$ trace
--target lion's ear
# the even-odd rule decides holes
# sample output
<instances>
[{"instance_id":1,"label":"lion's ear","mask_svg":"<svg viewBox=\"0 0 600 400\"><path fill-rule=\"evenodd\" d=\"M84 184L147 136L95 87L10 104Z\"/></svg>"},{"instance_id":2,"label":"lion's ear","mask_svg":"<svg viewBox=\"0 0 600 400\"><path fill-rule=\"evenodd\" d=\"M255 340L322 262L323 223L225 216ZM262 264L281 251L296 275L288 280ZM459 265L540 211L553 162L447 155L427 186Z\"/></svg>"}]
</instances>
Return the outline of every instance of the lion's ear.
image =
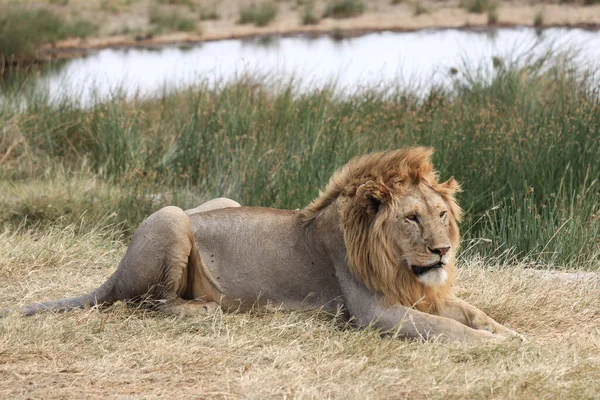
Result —
<instances>
[{"instance_id":1,"label":"lion's ear","mask_svg":"<svg viewBox=\"0 0 600 400\"><path fill-rule=\"evenodd\" d=\"M390 197L389 189L384 185L370 180L360 185L356 191L356 197L358 205L366 210L370 214L374 215L378 212L381 205L389 201Z\"/></svg>"},{"instance_id":2,"label":"lion's ear","mask_svg":"<svg viewBox=\"0 0 600 400\"><path fill-rule=\"evenodd\" d=\"M447 181L440 184L441 189L446 193L450 195L452 195L457 192L461 192L461 187L459 183L453 178L455 177L450 177Z\"/></svg>"},{"instance_id":3,"label":"lion's ear","mask_svg":"<svg viewBox=\"0 0 600 400\"><path fill-rule=\"evenodd\" d=\"M456 222L460 222L462 213L462 210L458 204L455 198L454 194L461 191L460 185L452 176L448 181L441 183L438 188L438 192L442 195L444 199L447 203L451 214Z\"/></svg>"}]
</instances>

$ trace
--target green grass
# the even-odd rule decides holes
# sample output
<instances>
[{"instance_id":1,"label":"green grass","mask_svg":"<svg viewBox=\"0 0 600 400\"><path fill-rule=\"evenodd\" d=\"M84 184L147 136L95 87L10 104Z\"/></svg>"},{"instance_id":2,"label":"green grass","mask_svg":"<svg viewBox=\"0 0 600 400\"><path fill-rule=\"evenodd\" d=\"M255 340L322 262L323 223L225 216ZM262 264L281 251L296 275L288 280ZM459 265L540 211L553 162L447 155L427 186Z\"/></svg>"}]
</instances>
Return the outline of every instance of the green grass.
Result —
<instances>
[{"instance_id":1,"label":"green grass","mask_svg":"<svg viewBox=\"0 0 600 400\"><path fill-rule=\"evenodd\" d=\"M97 32L98 26L90 21L83 19L78 19L71 21L67 21L50 11L43 8L32 10L16 6L11 6L3 9L0 15L0 59L12 59L23 60L37 57L41 46L45 44L70 37L87 37Z\"/></svg>"},{"instance_id":2,"label":"green grass","mask_svg":"<svg viewBox=\"0 0 600 400\"><path fill-rule=\"evenodd\" d=\"M497 9L494 7L493 9L489 9L487 12L487 21L488 25L493 25L498 23L499 17Z\"/></svg>"},{"instance_id":3,"label":"green grass","mask_svg":"<svg viewBox=\"0 0 600 400\"><path fill-rule=\"evenodd\" d=\"M537 10L534 17L533 25L536 27L542 27L544 23L544 12L541 8Z\"/></svg>"},{"instance_id":4,"label":"green grass","mask_svg":"<svg viewBox=\"0 0 600 400\"><path fill-rule=\"evenodd\" d=\"M167 11L157 6L152 6L149 11L149 22L159 28L172 31L189 32L196 30L198 27L194 19L185 16L176 10L171 10Z\"/></svg>"},{"instance_id":5,"label":"green grass","mask_svg":"<svg viewBox=\"0 0 600 400\"><path fill-rule=\"evenodd\" d=\"M362 14L365 9L365 5L364 1L360 0L329 0L327 4L323 14L323 18L348 18L355 17Z\"/></svg>"},{"instance_id":6,"label":"green grass","mask_svg":"<svg viewBox=\"0 0 600 400\"><path fill-rule=\"evenodd\" d=\"M315 25L319 23L320 22L320 18L315 14L314 6L313 2L308 2L310 3L305 4L300 14L302 24L305 25Z\"/></svg>"},{"instance_id":7,"label":"green grass","mask_svg":"<svg viewBox=\"0 0 600 400\"><path fill-rule=\"evenodd\" d=\"M518 68L503 62L490 81L461 70L451 90L433 89L422 99L403 89L362 90L340 97L333 88L300 94L295 83L279 82L279 90L270 90L268 82L247 78L213 89L203 86L151 100L126 100L119 98L82 110L74 100L50 105L46 93L29 89L35 78L6 78L1 85L6 99L0 105L0 126L4 127L0 141L0 224L48 224L99 221L114 211L113 222L133 229L145 215L169 203L188 208L214 196L230 196L243 204L291 208L302 208L322 190L333 171L353 156L370 151L424 144L435 148L434 161L443 178L453 175L464 185L460 200L465 211L463 254L491 256L505 261L516 259L563 266L596 266L600 251L600 191L597 180L600 175L600 104L590 79L549 60Z\"/></svg>"},{"instance_id":8,"label":"green grass","mask_svg":"<svg viewBox=\"0 0 600 400\"><path fill-rule=\"evenodd\" d=\"M413 14L414 16L418 16L423 14L427 14L429 13L429 9L423 5L420 1L416 1L413 6Z\"/></svg>"},{"instance_id":9,"label":"green grass","mask_svg":"<svg viewBox=\"0 0 600 400\"><path fill-rule=\"evenodd\" d=\"M83 38L88 37L94 35L98 31L99 27L94 23L86 19L78 19L69 24L67 35L64 36L71 36Z\"/></svg>"},{"instance_id":10,"label":"green grass","mask_svg":"<svg viewBox=\"0 0 600 400\"><path fill-rule=\"evenodd\" d=\"M481 14L487 12L493 12L497 9L497 4L491 0L461 0L461 6L466 10L471 13L476 13Z\"/></svg>"},{"instance_id":11,"label":"green grass","mask_svg":"<svg viewBox=\"0 0 600 400\"><path fill-rule=\"evenodd\" d=\"M201 7L199 15L199 19L202 21L207 20L217 20L221 19L221 15L217 12L216 4L212 4L211 6L205 6Z\"/></svg>"},{"instance_id":12,"label":"green grass","mask_svg":"<svg viewBox=\"0 0 600 400\"><path fill-rule=\"evenodd\" d=\"M274 20L277 14L278 9L277 4L270 1L265 1L258 3L253 3L240 7L239 14L238 24L254 24L259 27L267 26L270 22Z\"/></svg>"}]
</instances>

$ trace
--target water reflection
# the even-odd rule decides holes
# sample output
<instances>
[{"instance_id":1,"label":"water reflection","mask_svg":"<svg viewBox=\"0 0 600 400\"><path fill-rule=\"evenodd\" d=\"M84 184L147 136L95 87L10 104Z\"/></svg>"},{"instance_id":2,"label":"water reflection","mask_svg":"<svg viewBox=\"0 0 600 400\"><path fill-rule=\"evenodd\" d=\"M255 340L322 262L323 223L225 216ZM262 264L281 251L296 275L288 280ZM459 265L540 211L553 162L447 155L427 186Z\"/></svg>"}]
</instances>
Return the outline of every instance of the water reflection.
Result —
<instances>
[{"instance_id":1,"label":"water reflection","mask_svg":"<svg viewBox=\"0 0 600 400\"><path fill-rule=\"evenodd\" d=\"M576 29L557 28L545 30L539 35L533 27L479 32L456 30L433 30L408 33L377 33L336 41L329 37L308 38L304 37L272 37L248 40L226 40L185 48L167 47L159 50L135 49L124 50L112 49L102 50L85 58L68 61L64 67L46 74L40 81L48 85L54 98L73 97L87 103L105 98L118 91L129 96L149 96L162 93L165 88L178 89L203 81L213 84L234 79L245 73L283 77L296 76L303 84L305 89L323 85L336 81L339 87L351 89L381 85L419 86L423 88L450 83L452 73L459 76L467 66L483 66L483 74L493 70L492 61L494 56L504 60L515 60L527 54L541 54L551 48L564 50L574 48L579 50L579 63L587 63L595 68L600 60L600 33Z\"/></svg>"}]
</instances>

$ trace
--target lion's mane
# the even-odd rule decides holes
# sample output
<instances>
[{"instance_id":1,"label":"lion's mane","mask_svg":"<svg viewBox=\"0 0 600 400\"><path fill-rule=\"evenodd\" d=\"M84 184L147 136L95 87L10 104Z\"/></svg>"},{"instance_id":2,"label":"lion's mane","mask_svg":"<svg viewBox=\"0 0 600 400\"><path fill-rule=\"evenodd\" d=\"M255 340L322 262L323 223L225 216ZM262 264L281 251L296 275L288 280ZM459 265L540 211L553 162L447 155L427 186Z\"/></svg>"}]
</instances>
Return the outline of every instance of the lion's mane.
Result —
<instances>
[{"instance_id":1,"label":"lion's mane","mask_svg":"<svg viewBox=\"0 0 600 400\"><path fill-rule=\"evenodd\" d=\"M428 312L436 311L451 293L454 275L454 259L447 266L448 279L445 284L432 287L424 286L407 267L400 265L391 233L392 224L396 222L395 211L403 199L403 194L410 185L427 185L441 195L447 204L449 212L449 235L453 248L458 247L459 233L457 224L460 220L461 210L453 195L461 188L453 178L441 184L430 160L433 150L429 148L416 147L405 149L380 152L354 158L332 176L324 191L301 212L306 222L311 221L319 212L337 201L341 227L347 251L347 261L353 274L369 288L382 294L385 306L400 304Z\"/></svg>"}]
</instances>

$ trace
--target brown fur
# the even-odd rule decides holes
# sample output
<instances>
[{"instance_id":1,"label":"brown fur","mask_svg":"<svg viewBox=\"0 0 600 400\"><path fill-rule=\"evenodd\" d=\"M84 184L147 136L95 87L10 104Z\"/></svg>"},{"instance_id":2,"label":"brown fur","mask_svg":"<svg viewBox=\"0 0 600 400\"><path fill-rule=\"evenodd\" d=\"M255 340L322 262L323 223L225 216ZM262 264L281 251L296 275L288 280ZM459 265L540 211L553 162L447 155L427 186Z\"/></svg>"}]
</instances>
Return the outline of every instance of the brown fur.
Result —
<instances>
[{"instance_id":1,"label":"brown fur","mask_svg":"<svg viewBox=\"0 0 600 400\"><path fill-rule=\"evenodd\" d=\"M429 148L417 147L405 149L375 153L354 158L332 176L324 192L301 212L307 221L315 217L317 213L337 201L341 224L347 251L347 260L354 275L365 283L368 288L379 292L383 295L385 305L390 306L396 304L413 307L426 312L436 312L451 295L454 272L454 260L447 267L448 279L445 284L433 287L424 286L408 268L399 265L390 231L395 219L394 211L402 201L403 194L410 185L427 185L441 195L448 206L449 214L449 235L453 248L457 247L459 239L458 223L461 216L461 210L454 197L454 193L461 189L454 178L439 184L437 174L430 160L433 150Z\"/></svg>"}]
</instances>

